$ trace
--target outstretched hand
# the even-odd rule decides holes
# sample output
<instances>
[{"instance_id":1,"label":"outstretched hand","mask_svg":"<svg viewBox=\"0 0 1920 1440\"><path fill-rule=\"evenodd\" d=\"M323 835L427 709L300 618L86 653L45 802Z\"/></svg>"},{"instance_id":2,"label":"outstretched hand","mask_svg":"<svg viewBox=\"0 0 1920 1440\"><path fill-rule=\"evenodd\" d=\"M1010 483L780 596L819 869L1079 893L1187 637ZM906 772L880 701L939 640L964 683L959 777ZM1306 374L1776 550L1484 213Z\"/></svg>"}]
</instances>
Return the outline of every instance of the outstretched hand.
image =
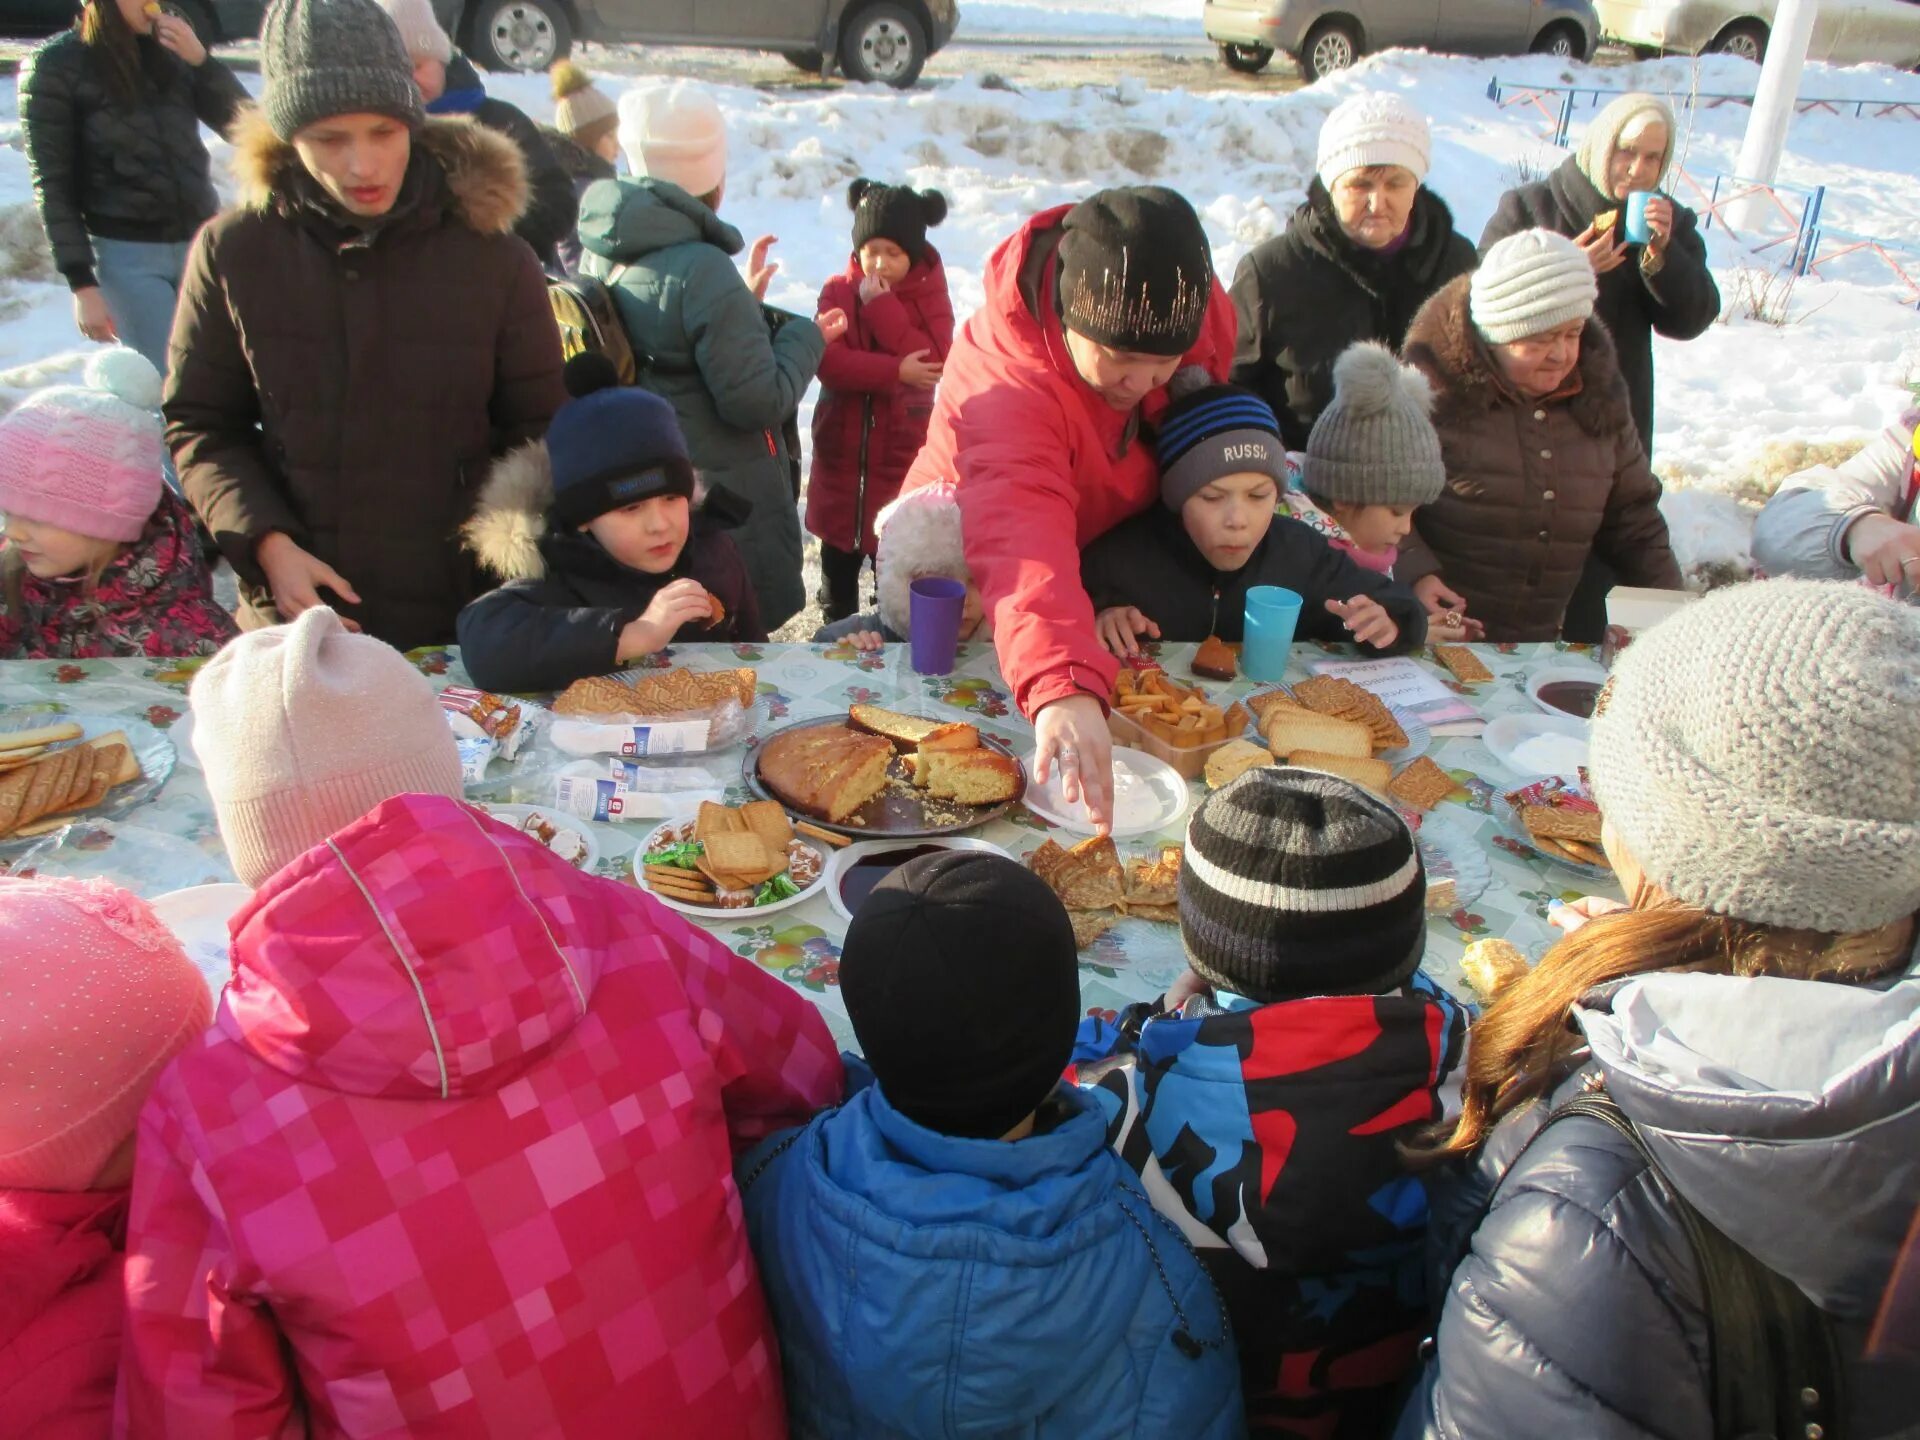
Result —
<instances>
[{"instance_id":1,"label":"outstretched hand","mask_svg":"<svg viewBox=\"0 0 1920 1440\"><path fill-rule=\"evenodd\" d=\"M769 262L767 258L768 251L777 241L777 236L763 235L755 240L749 251L747 281L755 299L764 301L770 283L781 267L779 261Z\"/></svg>"}]
</instances>

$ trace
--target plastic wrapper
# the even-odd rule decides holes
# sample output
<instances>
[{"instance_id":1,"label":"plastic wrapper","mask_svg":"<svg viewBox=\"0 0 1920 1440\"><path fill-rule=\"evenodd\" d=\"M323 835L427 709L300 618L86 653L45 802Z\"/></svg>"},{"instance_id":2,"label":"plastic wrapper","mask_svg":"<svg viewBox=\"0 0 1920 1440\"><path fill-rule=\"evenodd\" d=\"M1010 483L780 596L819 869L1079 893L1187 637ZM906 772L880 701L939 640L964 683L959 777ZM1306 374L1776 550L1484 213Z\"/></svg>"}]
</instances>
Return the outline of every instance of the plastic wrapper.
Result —
<instances>
[{"instance_id":1,"label":"plastic wrapper","mask_svg":"<svg viewBox=\"0 0 1920 1440\"><path fill-rule=\"evenodd\" d=\"M555 717L547 732L552 744L564 753L576 756L609 755L638 758L699 754L725 749L743 741L753 732L756 707L742 707L736 699L729 699L713 707L666 716L609 715Z\"/></svg>"},{"instance_id":2,"label":"plastic wrapper","mask_svg":"<svg viewBox=\"0 0 1920 1440\"><path fill-rule=\"evenodd\" d=\"M707 771L682 767L646 769L615 758L604 761L582 760L566 765L552 776L551 804L560 811L591 821L616 823L635 820L656 820L694 810L702 801L722 802L724 789Z\"/></svg>"},{"instance_id":3,"label":"plastic wrapper","mask_svg":"<svg viewBox=\"0 0 1920 1440\"><path fill-rule=\"evenodd\" d=\"M464 785L470 790L488 784L487 769L494 758L513 763L538 727L539 718L544 713L535 706L476 689L454 686L443 690L437 698L458 745Z\"/></svg>"}]
</instances>

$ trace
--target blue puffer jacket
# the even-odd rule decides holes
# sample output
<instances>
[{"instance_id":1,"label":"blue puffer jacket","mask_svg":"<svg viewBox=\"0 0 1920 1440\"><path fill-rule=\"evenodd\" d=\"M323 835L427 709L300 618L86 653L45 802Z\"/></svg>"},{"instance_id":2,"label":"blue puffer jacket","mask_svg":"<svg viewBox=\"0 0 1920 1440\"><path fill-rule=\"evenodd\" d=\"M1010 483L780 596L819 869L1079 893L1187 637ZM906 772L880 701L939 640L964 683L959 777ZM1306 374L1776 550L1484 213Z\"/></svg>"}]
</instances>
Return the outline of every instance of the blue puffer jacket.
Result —
<instances>
[{"instance_id":1,"label":"blue puffer jacket","mask_svg":"<svg viewBox=\"0 0 1920 1440\"><path fill-rule=\"evenodd\" d=\"M803 1129L768 1141L739 1166L749 1231L780 1338L795 1437L922 1437L1224 1440L1244 1433L1233 1344L1223 1309L1204 1271L1173 1228L1155 1215L1133 1174L1107 1149L1105 1121L1090 1100L1063 1086L1041 1113L1042 1132L1016 1143L945 1137L905 1119L871 1083Z\"/></svg>"}]
</instances>

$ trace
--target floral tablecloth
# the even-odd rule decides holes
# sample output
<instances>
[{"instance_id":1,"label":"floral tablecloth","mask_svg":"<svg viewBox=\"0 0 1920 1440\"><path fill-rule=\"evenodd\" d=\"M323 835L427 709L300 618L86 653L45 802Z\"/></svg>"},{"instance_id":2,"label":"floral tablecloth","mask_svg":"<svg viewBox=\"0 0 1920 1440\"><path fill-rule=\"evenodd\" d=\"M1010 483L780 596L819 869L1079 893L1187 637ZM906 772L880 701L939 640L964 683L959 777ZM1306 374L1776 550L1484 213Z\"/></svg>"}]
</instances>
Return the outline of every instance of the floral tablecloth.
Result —
<instances>
[{"instance_id":1,"label":"floral tablecloth","mask_svg":"<svg viewBox=\"0 0 1920 1440\"><path fill-rule=\"evenodd\" d=\"M135 719L167 733L178 753L174 771L154 800L115 821L79 824L30 848L0 849L0 867L109 877L147 895L231 878L191 742L192 719L185 692L200 661L0 662L0 712L44 710ZM844 645L686 646L652 662L713 669L749 664L758 670L762 705L769 727L844 710L851 703L874 703L922 714L963 717L1027 755L1033 732L1014 710L990 646L966 645L953 675L927 678L912 672L904 645L864 654ZM1549 901L1591 891L1617 893L1536 856L1504 835L1494 809L1500 792L1518 782L1477 739L1436 738L1429 753L1460 786L1427 827L1480 850L1492 876L1477 898L1430 923L1427 968L1442 983L1458 989L1460 954L1472 939L1501 935L1536 957L1554 936L1545 919ZM845 927L823 895L756 924L731 916L707 928L814 999L843 1043L852 1038L837 988L838 943ZM1183 967L1176 927L1129 919L1106 933L1081 958L1082 992L1089 1010L1111 1010L1161 993ZM1486 717L1533 708L1524 691L1528 672L1577 646L1475 646L1497 679L1470 689L1453 684ZM1036 846L1054 827L1019 806L973 833L1019 856ZM649 825L595 825L603 875L631 884L631 855ZM513 771L496 761L484 797L547 802L535 757L523 756ZM456 650L418 650L411 658L438 686L467 683ZM1159 834L1121 842L1123 854L1144 853L1183 836L1184 817ZM741 751L738 747L703 761L739 791ZM1154 648L1169 671L1185 679L1191 645ZM1298 645L1287 679L1305 678L1309 662L1339 651ZM1261 687L1244 681L1208 688L1236 699Z\"/></svg>"}]
</instances>

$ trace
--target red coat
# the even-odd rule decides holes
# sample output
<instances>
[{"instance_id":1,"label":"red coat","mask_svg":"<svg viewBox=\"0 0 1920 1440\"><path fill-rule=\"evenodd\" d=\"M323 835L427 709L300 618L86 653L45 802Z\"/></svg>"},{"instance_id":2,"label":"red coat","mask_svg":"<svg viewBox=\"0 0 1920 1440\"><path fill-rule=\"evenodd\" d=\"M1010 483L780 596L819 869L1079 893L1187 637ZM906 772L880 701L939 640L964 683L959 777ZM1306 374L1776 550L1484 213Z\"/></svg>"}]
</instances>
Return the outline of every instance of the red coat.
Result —
<instances>
[{"instance_id":1,"label":"red coat","mask_svg":"<svg viewBox=\"0 0 1920 1440\"><path fill-rule=\"evenodd\" d=\"M746 1236L730 1165L736 1151L840 1098L844 1075L827 1027L806 999L630 885L583 875L532 840L447 797L394 798L284 868L232 920L234 971L210 1031L164 1071L141 1118L127 1261L128 1327L120 1397L125 1433L137 1437L601 1437L619 1435L777 1437L785 1434L780 1361Z\"/></svg>"},{"instance_id":2,"label":"red coat","mask_svg":"<svg viewBox=\"0 0 1920 1440\"><path fill-rule=\"evenodd\" d=\"M823 286L816 314L841 308L850 319L846 336L828 345L818 373L822 389L813 417L813 447L806 517L807 530L836 548L875 554L874 515L897 496L910 466L926 439L935 390L905 385L899 379L899 360L921 350L944 362L952 346L954 321L942 260L930 245L898 286L863 306L858 295L863 275L856 254L845 272Z\"/></svg>"},{"instance_id":3,"label":"red coat","mask_svg":"<svg viewBox=\"0 0 1920 1440\"><path fill-rule=\"evenodd\" d=\"M1138 416L1115 411L1075 372L1055 313L1053 265L1049 255L1068 207L1063 205L1037 214L989 257L985 303L963 326L943 374L928 437L903 487L910 490L948 479L956 481L968 564L993 625L999 665L1023 714L1031 719L1044 704L1085 691L1106 702L1118 664L1094 634L1094 610L1079 579L1079 550L1113 526L1157 503L1159 473L1150 448L1137 432L1137 419L1152 422L1168 403L1164 390L1151 393ZM1230 302L1216 280L1202 335L1184 362L1203 365L1218 379L1226 378L1234 350L1235 320Z\"/></svg>"},{"instance_id":4,"label":"red coat","mask_svg":"<svg viewBox=\"0 0 1920 1440\"><path fill-rule=\"evenodd\" d=\"M128 1195L125 1189L80 1192L0 1191L0 1432L14 1440L104 1440L109 1433L124 1308L122 1278Z\"/></svg>"}]
</instances>

